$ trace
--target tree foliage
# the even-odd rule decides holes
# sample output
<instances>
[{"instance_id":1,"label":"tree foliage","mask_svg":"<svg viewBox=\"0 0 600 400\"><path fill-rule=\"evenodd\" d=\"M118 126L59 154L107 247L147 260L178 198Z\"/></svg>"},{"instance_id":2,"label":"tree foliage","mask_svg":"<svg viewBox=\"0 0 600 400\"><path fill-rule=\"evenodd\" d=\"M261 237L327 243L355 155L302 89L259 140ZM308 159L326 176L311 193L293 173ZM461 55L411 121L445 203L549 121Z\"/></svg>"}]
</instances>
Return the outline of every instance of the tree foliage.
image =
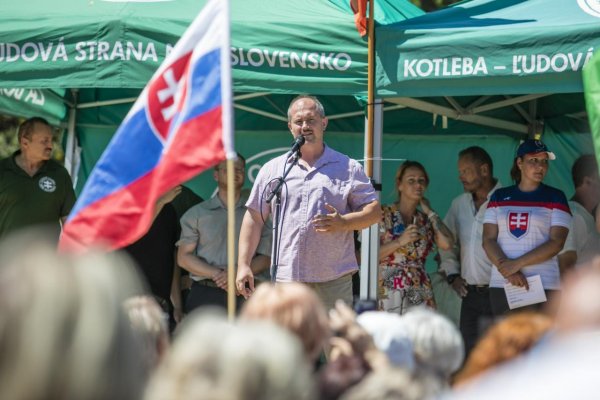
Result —
<instances>
[{"instance_id":1,"label":"tree foliage","mask_svg":"<svg viewBox=\"0 0 600 400\"><path fill-rule=\"evenodd\" d=\"M15 117L0 115L0 158L4 158L10 155L18 149L17 130L21 120Z\"/></svg>"}]
</instances>

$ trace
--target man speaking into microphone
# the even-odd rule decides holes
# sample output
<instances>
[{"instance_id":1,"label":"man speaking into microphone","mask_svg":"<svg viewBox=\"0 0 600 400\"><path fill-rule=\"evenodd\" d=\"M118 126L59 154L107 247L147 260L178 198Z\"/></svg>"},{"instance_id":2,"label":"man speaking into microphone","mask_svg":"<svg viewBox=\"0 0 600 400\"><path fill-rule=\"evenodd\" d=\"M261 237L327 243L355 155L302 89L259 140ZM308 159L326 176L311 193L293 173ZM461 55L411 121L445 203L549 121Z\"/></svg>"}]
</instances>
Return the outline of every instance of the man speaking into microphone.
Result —
<instances>
[{"instance_id":1,"label":"man speaking into microphone","mask_svg":"<svg viewBox=\"0 0 600 400\"><path fill-rule=\"evenodd\" d=\"M260 239L261 230L265 220L271 214L275 201L268 204L266 199L278 183L296 151L301 150L297 164L290 169L281 188L281 214L277 253L271 255L277 267L276 282L281 283L297 281L305 283L312 287L328 309L333 308L335 301L341 299L352 306L352 276L358 269L353 240L353 231L363 229L381 220L381 208L374 189L359 163L325 145L323 138L328 121L322 105L315 96L300 96L292 100L288 109L288 127L295 140L292 151L267 162L258 174L246 205L247 209L241 226L236 285L241 294L248 298L254 290L254 279L249 265Z\"/></svg>"}]
</instances>

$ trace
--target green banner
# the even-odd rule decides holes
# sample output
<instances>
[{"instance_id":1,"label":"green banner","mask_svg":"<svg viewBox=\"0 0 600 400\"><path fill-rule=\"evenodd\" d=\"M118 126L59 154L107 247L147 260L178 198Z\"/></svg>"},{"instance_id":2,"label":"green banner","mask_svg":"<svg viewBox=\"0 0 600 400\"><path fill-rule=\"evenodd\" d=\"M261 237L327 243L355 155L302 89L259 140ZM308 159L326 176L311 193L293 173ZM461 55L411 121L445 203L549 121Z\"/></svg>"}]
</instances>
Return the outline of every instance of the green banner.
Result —
<instances>
[{"instance_id":1,"label":"green banner","mask_svg":"<svg viewBox=\"0 0 600 400\"><path fill-rule=\"evenodd\" d=\"M450 96L582 92L581 70L591 57L594 49L600 47L600 7L597 1L552 0L504 1L474 0L459 3L455 6L402 22L377 27L377 82L378 94L384 97L419 97L439 95Z\"/></svg>"},{"instance_id":2,"label":"green banner","mask_svg":"<svg viewBox=\"0 0 600 400\"><path fill-rule=\"evenodd\" d=\"M595 154L600 166L600 51L598 51L587 66L583 69L583 79L587 113L594 145Z\"/></svg>"},{"instance_id":3,"label":"green banner","mask_svg":"<svg viewBox=\"0 0 600 400\"><path fill-rule=\"evenodd\" d=\"M12 88L8 89L0 89L0 113L28 118L35 116L39 116L44 118L54 125L58 125L66 116L66 107L61 98L57 94L50 90L44 89L23 89Z\"/></svg>"},{"instance_id":4,"label":"green banner","mask_svg":"<svg viewBox=\"0 0 600 400\"><path fill-rule=\"evenodd\" d=\"M0 73L3 87L44 88L143 88L152 75L204 4L203 0L126 1L28 0L26 8L20 2L3 2L0 17ZM367 44L357 33L349 0L231 0L231 55L235 92L251 92L304 93L342 95L365 94L367 85ZM382 0L377 2L376 19L382 23L391 23L424 13L407 1Z\"/></svg>"}]
</instances>

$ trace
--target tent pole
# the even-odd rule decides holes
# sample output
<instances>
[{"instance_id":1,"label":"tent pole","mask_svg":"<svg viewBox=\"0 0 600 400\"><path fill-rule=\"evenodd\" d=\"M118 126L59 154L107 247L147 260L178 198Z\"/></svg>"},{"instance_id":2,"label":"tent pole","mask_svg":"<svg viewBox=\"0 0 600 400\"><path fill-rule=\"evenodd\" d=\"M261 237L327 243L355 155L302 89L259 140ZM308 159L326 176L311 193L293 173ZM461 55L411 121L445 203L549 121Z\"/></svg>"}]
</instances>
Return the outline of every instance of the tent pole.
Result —
<instances>
[{"instance_id":1,"label":"tent pole","mask_svg":"<svg viewBox=\"0 0 600 400\"><path fill-rule=\"evenodd\" d=\"M65 167L71 176L74 186L76 183L75 170L76 162L75 158L76 148L75 125L76 121L77 105L77 100L78 94L77 89L72 89L73 100L74 98L73 105L69 109L69 117L67 131L67 140L65 152Z\"/></svg>"},{"instance_id":2,"label":"tent pole","mask_svg":"<svg viewBox=\"0 0 600 400\"><path fill-rule=\"evenodd\" d=\"M381 124L383 104L379 102L376 108L375 101L375 44L374 6L375 0L368 0L369 9L368 28L368 96L366 129L365 144L365 171L367 176L371 178L377 191L380 191L379 184L381 174L380 167L376 169L380 172L377 177L374 173L374 138L376 123L376 115L378 116L379 138L379 150L378 163L380 163L381 155ZM378 224L374 224L362 231L361 263L360 270L361 283L360 288L360 299L377 299L378 270L379 234Z\"/></svg>"}]
</instances>

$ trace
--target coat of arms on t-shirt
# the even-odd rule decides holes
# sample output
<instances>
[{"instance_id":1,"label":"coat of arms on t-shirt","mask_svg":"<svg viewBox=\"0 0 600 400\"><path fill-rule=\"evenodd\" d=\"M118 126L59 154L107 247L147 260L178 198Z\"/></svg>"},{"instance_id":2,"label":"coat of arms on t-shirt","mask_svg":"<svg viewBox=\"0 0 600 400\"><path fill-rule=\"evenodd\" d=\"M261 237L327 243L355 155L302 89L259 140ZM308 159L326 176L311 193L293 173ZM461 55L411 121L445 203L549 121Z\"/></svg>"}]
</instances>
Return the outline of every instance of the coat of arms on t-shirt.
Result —
<instances>
[{"instance_id":1,"label":"coat of arms on t-shirt","mask_svg":"<svg viewBox=\"0 0 600 400\"><path fill-rule=\"evenodd\" d=\"M529 225L529 212L508 212L508 223L509 231L511 235L518 239L527 233Z\"/></svg>"},{"instance_id":2,"label":"coat of arms on t-shirt","mask_svg":"<svg viewBox=\"0 0 600 400\"><path fill-rule=\"evenodd\" d=\"M54 192L56 189L56 183L52 178L48 177L42 177L39 181L38 183L40 188L44 191L50 193Z\"/></svg>"}]
</instances>

